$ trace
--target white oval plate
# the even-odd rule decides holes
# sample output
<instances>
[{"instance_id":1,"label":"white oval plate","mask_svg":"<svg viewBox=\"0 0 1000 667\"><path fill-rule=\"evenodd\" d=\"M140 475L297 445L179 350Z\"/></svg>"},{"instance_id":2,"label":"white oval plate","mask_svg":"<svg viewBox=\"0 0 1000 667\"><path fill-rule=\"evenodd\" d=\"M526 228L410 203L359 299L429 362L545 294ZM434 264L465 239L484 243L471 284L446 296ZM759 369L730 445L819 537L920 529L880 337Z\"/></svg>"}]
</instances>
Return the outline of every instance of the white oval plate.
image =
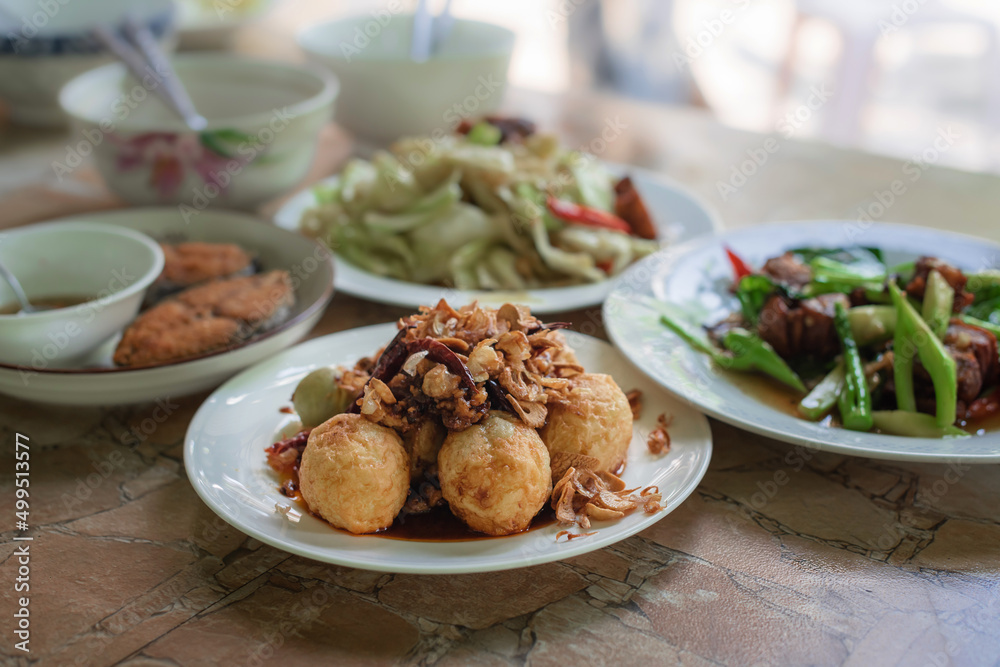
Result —
<instances>
[{"instance_id":1,"label":"white oval plate","mask_svg":"<svg viewBox=\"0 0 1000 667\"><path fill-rule=\"evenodd\" d=\"M880 459L937 462L1000 463L1000 432L962 439L936 439L901 437L826 427L782 412L746 392L738 386L739 376L716 368L707 356L692 349L659 322L658 303L700 306L699 320L704 323L714 322L738 307L728 291L732 272L722 250L723 242L756 267L786 249L809 246L834 247L852 245L874 246L884 250L889 265L914 259L921 254L934 255L972 272L998 266L1000 245L982 239L926 228L884 223L874 224L851 221L825 221L760 225L664 250L639 262L621 276L604 306L603 317L609 336L630 361L664 387L711 416L738 427L780 440L821 450Z\"/></svg>"},{"instance_id":2,"label":"white oval plate","mask_svg":"<svg viewBox=\"0 0 1000 667\"><path fill-rule=\"evenodd\" d=\"M638 387L643 393L643 412L635 427L624 477L629 486L659 485L665 510L650 516L639 511L616 522L595 523L596 535L557 544L555 535L561 530L555 524L507 537L454 542L429 542L391 539L374 535L357 536L338 531L308 513L294 524L275 511L276 505L287 507L292 502L278 492L279 479L267 465L264 451L293 419L278 409L290 404L290 397L298 381L313 368L331 364L353 365L358 358L369 355L396 334L396 324L390 323L346 331L303 343L241 373L218 389L198 410L186 435L184 457L187 474L198 494L214 512L243 532L280 549L320 561L379 571L423 573L453 573L491 571L522 567L571 557L615 543L649 526L677 507L695 488L705 473L711 456L711 436L706 418L676 400L635 370L608 344L582 334L566 333L582 364L590 371L612 374L625 391ZM667 455L652 456L644 441L662 411L675 417L669 430L673 447Z\"/></svg>"},{"instance_id":3,"label":"white oval plate","mask_svg":"<svg viewBox=\"0 0 1000 667\"><path fill-rule=\"evenodd\" d=\"M214 352L188 360L146 368L114 368L110 359L120 336L115 336L88 357L80 368L62 369L35 369L0 363L0 393L38 402L72 405L108 405L136 403L177 397L210 388L243 369L301 340L317 322L333 295L333 257L320 244L245 214L207 210L199 212L188 220L178 208L167 207L104 212L65 218L61 221L87 221L118 225L141 231L158 240L169 239L235 243L253 252L266 270L281 268L289 270L298 281L295 305L285 323L236 348Z\"/></svg>"},{"instance_id":4,"label":"white oval plate","mask_svg":"<svg viewBox=\"0 0 1000 667\"><path fill-rule=\"evenodd\" d=\"M597 283L567 287L537 289L522 291L462 291L444 287L403 281L376 275L359 268L342 259L338 264L336 287L340 291L377 302L413 308L433 303L444 297L454 308L478 300L481 304L496 307L508 302L527 304L536 315L590 307L600 304L610 292L613 281L608 280ZM677 243L717 233L722 228L718 218L709 208L681 185L663 176L640 168L608 164L613 173L630 174L658 228L660 238L670 243ZM284 229L298 230L303 213L315 204L312 187L292 197L275 215L275 223ZM322 181L319 185L335 183L338 177L334 176Z\"/></svg>"}]
</instances>

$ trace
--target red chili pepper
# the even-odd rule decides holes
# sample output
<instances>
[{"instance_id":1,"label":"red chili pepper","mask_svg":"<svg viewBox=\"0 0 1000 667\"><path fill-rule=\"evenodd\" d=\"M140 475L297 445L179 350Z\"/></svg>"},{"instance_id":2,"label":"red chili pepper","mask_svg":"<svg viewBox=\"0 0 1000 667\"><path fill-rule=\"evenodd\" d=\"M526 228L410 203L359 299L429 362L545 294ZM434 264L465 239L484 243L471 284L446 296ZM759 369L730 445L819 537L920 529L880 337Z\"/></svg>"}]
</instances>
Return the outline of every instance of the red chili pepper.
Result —
<instances>
[{"instance_id":1,"label":"red chili pepper","mask_svg":"<svg viewBox=\"0 0 1000 667\"><path fill-rule=\"evenodd\" d=\"M744 276L752 275L754 271L743 259L727 246L723 245L724 249L732 266L736 282L739 282Z\"/></svg>"},{"instance_id":2,"label":"red chili pepper","mask_svg":"<svg viewBox=\"0 0 1000 667\"><path fill-rule=\"evenodd\" d=\"M556 217L570 223L612 230L630 234L632 230L628 223L616 215L597 209L559 200L553 196L549 195L546 201L547 209Z\"/></svg>"},{"instance_id":3,"label":"red chili pepper","mask_svg":"<svg viewBox=\"0 0 1000 667\"><path fill-rule=\"evenodd\" d=\"M1000 391L994 391L991 393L975 400L968 406L966 418L969 420L976 420L984 418L997 413L1000 409Z\"/></svg>"}]
</instances>

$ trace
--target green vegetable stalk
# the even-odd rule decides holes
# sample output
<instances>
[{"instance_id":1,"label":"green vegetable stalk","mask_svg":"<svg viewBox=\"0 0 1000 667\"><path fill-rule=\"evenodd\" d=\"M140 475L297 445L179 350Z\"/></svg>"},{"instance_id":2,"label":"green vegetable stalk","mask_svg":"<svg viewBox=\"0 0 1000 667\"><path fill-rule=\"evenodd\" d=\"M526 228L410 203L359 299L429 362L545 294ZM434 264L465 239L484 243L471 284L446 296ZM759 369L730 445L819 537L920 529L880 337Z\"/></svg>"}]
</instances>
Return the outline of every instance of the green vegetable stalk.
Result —
<instances>
[{"instance_id":1,"label":"green vegetable stalk","mask_svg":"<svg viewBox=\"0 0 1000 667\"><path fill-rule=\"evenodd\" d=\"M890 284L890 290L897 312L897 323L894 341L894 378L898 408L908 412L917 412L913 381L913 358L918 357L932 378L936 400L936 422L941 428L953 424L956 418L957 380L955 361L928 325L920 316L896 284Z\"/></svg>"},{"instance_id":2,"label":"green vegetable stalk","mask_svg":"<svg viewBox=\"0 0 1000 667\"><path fill-rule=\"evenodd\" d=\"M893 306L885 305L867 305L850 308L847 312L848 319L851 326L852 333L858 345L863 346L882 341L891 337L896 327L896 310Z\"/></svg>"},{"instance_id":3,"label":"green vegetable stalk","mask_svg":"<svg viewBox=\"0 0 1000 667\"><path fill-rule=\"evenodd\" d=\"M837 364L798 404L798 412L804 417L812 421L819 421L829 413L837 403L838 398L845 385L845 367L842 359Z\"/></svg>"},{"instance_id":4,"label":"green vegetable stalk","mask_svg":"<svg viewBox=\"0 0 1000 667\"><path fill-rule=\"evenodd\" d=\"M854 340L846 310L841 303L837 303L835 309L835 326L842 343L845 374L845 382L843 390L839 393L837 402L843 424L848 430L869 431L873 425L872 416L872 402L864 369L856 341Z\"/></svg>"},{"instance_id":5,"label":"green vegetable stalk","mask_svg":"<svg viewBox=\"0 0 1000 667\"><path fill-rule=\"evenodd\" d=\"M893 411L876 411L872 413L874 425L879 431L887 434L914 437L937 438L970 437L969 433L953 425L939 426L934 416L925 414L897 410Z\"/></svg>"},{"instance_id":6,"label":"green vegetable stalk","mask_svg":"<svg viewBox=\"0 0 1000 667\"><path fill-rule=\"evenodd\" d=\"M951 317L952 309L954 303L955 291L937 270L931 270L928 277L922 308L923 318L937 337L943 340Z\"/></svg>"}]
</instances>

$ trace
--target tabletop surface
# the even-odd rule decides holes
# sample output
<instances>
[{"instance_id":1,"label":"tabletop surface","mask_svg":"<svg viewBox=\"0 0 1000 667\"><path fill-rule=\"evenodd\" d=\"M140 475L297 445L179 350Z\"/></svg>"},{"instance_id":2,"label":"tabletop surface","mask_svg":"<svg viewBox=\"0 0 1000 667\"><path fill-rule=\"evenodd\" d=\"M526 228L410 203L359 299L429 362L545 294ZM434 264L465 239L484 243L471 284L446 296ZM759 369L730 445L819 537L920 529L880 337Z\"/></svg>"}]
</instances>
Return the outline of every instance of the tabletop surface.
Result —
<instances>
[{"instance_id":1,"label":"tabletop surface","mask_svg":"<svg viewBox=\"0 0 1000 667\"><path fill-rule=\"evenodd\" d=\"M713 421L714 459L701 486L681 507L641 534L590 555L522 570L454 576L384 574L322 564L268 547L226 525L197 498L183 471L183 435L204 394L140 406L74 409L35 405L0 396L1 456L12 471L15 433L28 435L31 445L31 654L13 650L11 615L4 613L0 659L6 664L100 665L414 664L429 665L719 664L990 665L1000 662L1000 472L997 466L907 464L802 451ZM952 229L1000 240L1000 179L933 166L932 152L911 163L776 136L767 137L726 128L699 110L654 107L598 95L555 97L512 91L506 105L557 131L569 144L597 148L602 158L661 170L700 194L730 228L766 221L863 217ZM119 206L86 168L59 182L48 165L66 151L64 134L6 128L0 136L0 228L80 211ZM396 319L407 312L337 294L312 336ZM0 476L0 559L4 573L3 610L14 609L13 474ZM332 172L352 150L347 136L332 126L325 131L311 181ZM602 336L599 309L559 317ZM876 206L897 179L904 183L903 193ZM763 164L747 165L770 139ZM594 142L611 126L619 129L607 142Z\"/></svg>"}]
</instances>

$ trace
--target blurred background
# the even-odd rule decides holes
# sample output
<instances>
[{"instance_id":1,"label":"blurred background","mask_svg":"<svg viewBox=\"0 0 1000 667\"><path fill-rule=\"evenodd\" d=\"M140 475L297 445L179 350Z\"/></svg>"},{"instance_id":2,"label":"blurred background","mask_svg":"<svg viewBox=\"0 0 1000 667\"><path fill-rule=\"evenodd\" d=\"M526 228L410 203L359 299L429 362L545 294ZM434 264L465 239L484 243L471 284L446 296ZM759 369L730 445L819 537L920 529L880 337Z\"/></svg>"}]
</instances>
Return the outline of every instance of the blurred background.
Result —
<instances>
[{"instance_id":1,"label":"blurred background","mask_svg":"<svg viewBox=\"0 0 1000 667\"><path fill-rule=\"evenodd\" d=\"M735 127L833 143L908 159L916 156L939 133L949 128L963 139L940 158L940 164L976 171L1000 171L1000 4L994 0L503 0L452 0L452 11L458 16L503 24L518 33L510 74L512 86L553 93L592 86L649 102L704 106L722 122ZM377 11L388 3L384 0L182 0L206 14L222 6L265 4L256 8L264 17L236 34L234 48L298 58L292 36L298 28L324 18ZM412 10L413 0L401 0L405 10ZM430 6L437 11L445 0L433 0Z\"/></svg>"}]
</instances>

